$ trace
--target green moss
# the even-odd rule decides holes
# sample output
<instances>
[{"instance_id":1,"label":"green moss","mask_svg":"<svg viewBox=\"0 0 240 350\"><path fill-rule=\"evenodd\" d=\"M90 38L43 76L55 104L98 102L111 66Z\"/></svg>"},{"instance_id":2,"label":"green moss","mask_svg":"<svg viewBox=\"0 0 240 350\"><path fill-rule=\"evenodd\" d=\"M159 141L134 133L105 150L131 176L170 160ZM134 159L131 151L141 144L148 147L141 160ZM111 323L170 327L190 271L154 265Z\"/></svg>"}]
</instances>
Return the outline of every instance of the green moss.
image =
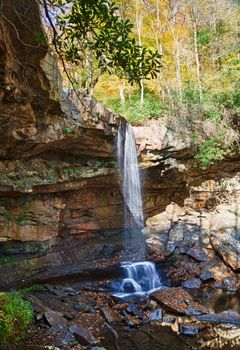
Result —
<instances>
[{"instance_id":1,"label":"green moss","mask_svg":"<svg viewBox=\"0 0 240 350\"><path fill-rule=\"evenodd\" d=\"M6 221L9 222L13 222L20 226L29 225L39 225L39 220L34 213L30 212L23 212L16 215L15 216L10 213L11 212L6 211L2 213L1 214Z\"/></svg>"},{"instance_id":2,"label":"green moss","mask_svg":"<svg viewBox=\"0 0 240 350\"><path fill-rule=\"evenodd\" d=\"M47 175L50 180L56 180L58 178L58 174L56 170L53 170L49 172L48 173Z\"/></svg>"},{"instance_id":3,"label":"green moss","mask_svg":"<svg viewBox=\"0 0 240 350\"><path fill-rule=\"evenodd\" d=\"M24 335L32 321L33 317L33 312L31 306L29 302L23 299L21 294L17 292L12 292L8 293L0 293L0 333L1 345L8 344L15 344L19 342Z\"/></svg>"},{"instance_id":4,"label":"green moss","mask_svg":"<svg viewBox=\"0 0 240 350\"><path fill-rule=\"evenodd\" d=\"M34 284L34 285L27 287L23 288L18 292L23 296L36 292L41 290L41 286L37 284Z\"/></svg>"},{"instance_id":5,"label":"green moss","mask_svg":"<svg viewBox=\"0 0 240 350\"><path fill-rule=\"evenodd\" d=\"M17 261L13 258L9 256L6 256L0 255L0 265L12 264L16 262Z\"/></svg>"},{"instance_id":6,"label":"green moss","mask_svg":"<svg viewBox=\"0 0 240 350\"><path fill-rule=\"evenodd\" d=\"M10 222L14 222L14 217L10 212L6 211L7 212L4 212L1 214L6 221Z\"/></svg>"},{"instance_id":7,"label":"green moss","mask_svg":"<svg viewBox=\"0 0 240 350\"><path fill-rule=\"evenodd\" d=\"M69 128L70 127L65 127L63 130L63 132L67 135L72 134L73 133L73 129Z\"/></svg>"},{"instance_id":8,"label":"green moss","mask_svg":"<svg viewBox=\"0 0 240 350\"><path fill-rule=\"evenodd\" d=\"M67 176L71 178L75 177L80 173L80 169L78 168L68 167L70 168L64 168L63 171Z\"/></svg>"}]
</instances>

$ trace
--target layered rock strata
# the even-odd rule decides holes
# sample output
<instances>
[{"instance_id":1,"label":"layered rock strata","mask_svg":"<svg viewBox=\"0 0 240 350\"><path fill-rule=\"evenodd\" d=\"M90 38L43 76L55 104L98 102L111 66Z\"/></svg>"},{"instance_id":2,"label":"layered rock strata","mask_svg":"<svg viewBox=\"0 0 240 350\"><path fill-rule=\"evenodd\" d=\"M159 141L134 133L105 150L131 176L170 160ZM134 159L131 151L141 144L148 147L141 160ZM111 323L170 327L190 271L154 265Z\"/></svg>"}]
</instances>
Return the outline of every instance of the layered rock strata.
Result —
<instances>
[{"instance_id":1,"label":"layered rock strata","mask_svg":"<svg viewBox=\"0 0 240 350\"><path fill-rule=\"evenodd\" d=\"M115 138L119 121L118 117L87 96L78 95L61 90L61 81L56 62L48 52L48 48L38 38L43 34L39 9L35 1L3 1L0 22L0 240L0 261L1 289L73 274L87 274L114 266L122 259L123 201L120 189L120 181L115 165ZM199 168L194 159L195 149L188 133L178 133L161 120L151 122L144 127L134 128L142 160L141 169L145 218L150 218L146 232L150 258L164 261L166 256L173 259L177 251L188 256L203 256L211 256L220 255L229 269L222 277L227 277L231 270L237 271L239 267L239 184L240 164L238 158L225 160L205 170ZM206 266L204 265L194 277L199 276ZM193 272L183 276L193 276Z\"/></svg>"}]
</instances>

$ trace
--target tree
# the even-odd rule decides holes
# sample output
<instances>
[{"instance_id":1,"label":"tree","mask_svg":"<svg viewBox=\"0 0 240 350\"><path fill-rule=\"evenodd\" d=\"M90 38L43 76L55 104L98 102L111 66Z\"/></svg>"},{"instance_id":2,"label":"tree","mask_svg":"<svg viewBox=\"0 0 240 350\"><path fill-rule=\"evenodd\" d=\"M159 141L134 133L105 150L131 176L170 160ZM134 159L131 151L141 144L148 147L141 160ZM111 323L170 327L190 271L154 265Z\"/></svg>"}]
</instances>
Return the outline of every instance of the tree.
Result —
<instances>
[{"instance_id":1,"label":"tree","mask_svg":"<svg viewBox=\"0 0 240 350\"><path fill-rule=\"evenodd\" d=\"M131 33L133 26L130 21L119 16L119 9L114 2L103 0L78 0L74 1L66 0L43 0L46 15L50 22L53 30L53 43L58 53L62 59L77 65L82 65L85 61L89 67L90 85L90 91L93 87L93 61L97 62L97 66L101 73L107 72L111 74L116 74L118 77L126 79L132 84L136 82L140 85L142 80L156 77L161 65L159 52L154 52L136 43L136 39L131 37ZM54 8L55 20L52 19L50 8Z\"/></svg>"}]
</instances>

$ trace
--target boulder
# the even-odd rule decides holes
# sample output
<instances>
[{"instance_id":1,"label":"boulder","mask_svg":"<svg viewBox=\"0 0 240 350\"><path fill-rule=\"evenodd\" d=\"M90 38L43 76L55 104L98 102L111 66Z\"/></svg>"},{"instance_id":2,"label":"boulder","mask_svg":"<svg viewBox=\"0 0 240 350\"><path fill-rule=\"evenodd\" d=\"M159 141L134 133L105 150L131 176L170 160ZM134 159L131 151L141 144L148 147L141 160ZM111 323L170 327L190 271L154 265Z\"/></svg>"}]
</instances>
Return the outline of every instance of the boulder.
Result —
<instances>
[{"instance_id":1,"label":"boulder","mask_svg":"<svg viewBox=\"0 0 240 350\"><path fill-rule=\"evenodd\" d=\"M100 311L101 311L102 316L105 318L108 323L111 323L121 321L121 317L118 312L117 312L111 308L106 306L107 307L102 307Z\"/></svg>"},{"instance_id":2,"label":"boulder","mask_svg":"<svg viewBox=\"0 0 240 350\"><path fill-rule=\"evenodd\" d=\"M134 304L129 304L126 310L128 313L134 316L142 316L142 311Z\"/></svg>"},{"instance_id":3,"label":"boulder","mask_svg":"<svg viewBox=\"0 0 240 350\"><path fill-rule=\"evenodd\" d=\"M200 331L200 327L198 325L186 324L180 324L179 329L179 333L185 335L197 335Z\"/></svg>"},{"instance_id":4,"label":"boulder","mask_svg":"<svg viewBox=\"0 0 240 350\"><path fill-rule=\"evenodd\" d=\"M222 230L224 231L212 232L211 237L211 241L213 249L220 255L221 255L225 263L229 266L235 271L239 270L240 268L240 232L236 232L236 230L233 226L233 228L227 228Z\"/></svg>"},{"instance_id":5,"label":"boulder","mask_svg":"<svg viewBox=\"0 0 240 350\"><path fill-rule=\"evenodd\" d=\"M198 248L192 248L190 249L186 249L184 253L188 255L194 259L199 262L203 262L207 260L207 256L205 252L202 249Z\"/></svg>"},{"instance_id":6,"label":"boulder","mask_svg":"<svg viewBox=\"0 0 240 350\"><path fill-rule=\"evenodd\" d=\"M222 288L227 290L228 292L232 292L232 293L236 292L239 286L239 282L237 278L232 276L231 276L224 278L222 281Z\"/></svg>"},{"instance_id":7,"label":"boulder","mask_svg":"<svg viewBox=\"0 0 240 350\"><path fill-rule=\"evenodd\" d=\"M229 324L240 325L240 314L237 312L232 310L229 310L222 312L214 314L214 313L205 314L205 315L196 316L196 319L202 322L212 323L217 324Z\"/></svg>"},{"instance_id":8,"label":"boulder","mask_svg":"<svg viewBox=\"0 0 240 350\"><path fill-rule=\"evenodd\" d=\"M69 331L73 334L76 340L82 345L93 345L98 343L98 340L90 333L91 332L82 326L83 325L78 324L74 324L69 327Z\"/></svg>"},{"instance_id":9,"label":"boulder","mask_svg":"<svg viewBox=\"0 0 240 350\"><path fill-rule=\"evenodd\" d=\"M162 321L163 317L163 313L162 309L158 309L154 311L149 314L148 315L149 320L154 321Z\"/></svg>"},{"instance_id":10,"label":"boulder","mask_svg":"<svg viewBox=\"0 0 240 350\"><path fill-rule=\"evenodd\" d=\"M201 286L201 280L197 278L194 278L190 279L186 281L182 284L183 287L189 289L199 289Z\"/></svg>"},{"instance_id":11,"label":"boulder","mask_svg":"<svg viewBox=\"0 0 240 350\"><path fill-rule=\"evenodd\" d=\"M214 276L212 272L208 270L203 270L201 274L200 279L203 281L207 281L212 279L213 280L214 280Z\"/></svg>"},{"instance_id":12,"label":"boulder","mask_svg":"<svg viewBox=\"0 0 240 350\"><path fill-rule=\"evenodd\" d=\"M180 287L168 288L170 287L163 287L158 291L152 294L151 298L156 301L161 305L171 312L182 315L204 314L209 311L203 306L195 302L190 294L182 288Z\"/></svg>"},{"instance_id":13,"label":"boulder","mask_svg":"<svg viewBox=\"0 0 240 350\"><path fill-rule=\"evenodd\" d=\"M45 318L48 324L52 327L58 327L60 325L66 324L67 322L67 320L65 319L63 314L57 311L54 311L50 309L44 313Z\"/></svg>"}]
</instances>

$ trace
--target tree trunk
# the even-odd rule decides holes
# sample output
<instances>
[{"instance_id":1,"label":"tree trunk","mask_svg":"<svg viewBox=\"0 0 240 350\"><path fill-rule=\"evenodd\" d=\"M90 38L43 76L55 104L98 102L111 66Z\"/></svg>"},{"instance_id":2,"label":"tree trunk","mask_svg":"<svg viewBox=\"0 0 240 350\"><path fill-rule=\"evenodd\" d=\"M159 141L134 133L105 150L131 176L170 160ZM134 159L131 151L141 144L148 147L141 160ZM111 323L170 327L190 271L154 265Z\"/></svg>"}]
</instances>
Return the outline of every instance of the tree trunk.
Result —
<instances>
[{"instance_id":1,"label":"tree trunk","mask_svg":"<svg viewBox=\"0 0 240 350\"><path fill-rule=\"evenodd\" d=\"M180 55L179 40L177 39L175 40L176 46L176 75L178 87L178 90L180 99L180 103L182 106L182 88L181 71L181 60Z\"/></svg>"},{"instance_id":2,"label":"tree trunk","mask_svg":"<svg viewBox=\"0 0 240 350\"><path fill-rule=\"evenodd\" d=\"M119 89L120 99L122 106L125 102L125 82L124 84L120 84Z\"/></svg>"},{"instance_id":3,"label":"tree trunk","mask_svg":"<svg viewBox=\"0 0 240 350\"><path fill-rule=\"evenodd\" d=\"M194 21L194 46L195 56L196 66L197 80L199 93L200 101L202 101L202 89L201 78L200 67L199 54L198 50L197 35L197 24L195 19Z\"/></svg>"},{"instance_id":4,"label":"tree trunk","mask_svg":"<svg viewBox=\"0 0 240 350\"><path fill-rule=\"evenodd\" d=\"M142 47L141 28L142 30L142 16L140 16L139 11L139 0L136 0L136 21L138 37L138 42L140 47ZM144 100L144 83L142 77L140 80L140 85L141 93L140 102L141 106L143 106ZM140 68L141 70L141 65ZM142 71L141 74L142 76Z\"/></svg>"}]
</instances>

